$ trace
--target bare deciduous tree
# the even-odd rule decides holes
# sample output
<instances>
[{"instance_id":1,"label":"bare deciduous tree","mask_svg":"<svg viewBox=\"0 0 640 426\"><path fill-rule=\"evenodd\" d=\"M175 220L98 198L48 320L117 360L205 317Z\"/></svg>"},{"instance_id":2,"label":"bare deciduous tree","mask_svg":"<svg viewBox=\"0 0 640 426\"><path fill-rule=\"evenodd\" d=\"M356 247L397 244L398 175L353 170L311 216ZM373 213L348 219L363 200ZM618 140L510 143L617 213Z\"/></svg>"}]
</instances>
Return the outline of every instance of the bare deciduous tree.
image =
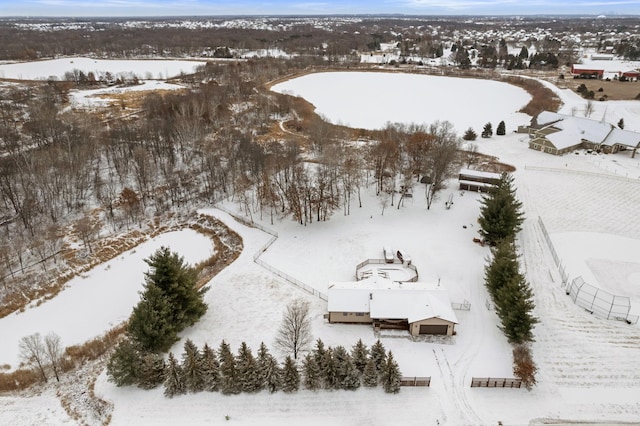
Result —
<instances>
[{"instance_id":1,"label":"bare deciduous tree","mask_svg":"<svg viewBox=\"0 0 640 426\"><path fill-rule=\"evenodd\" d=\"M427 208L428 210L440 190L445 189L445 183L448 178L452 176L456 166L456 161L460 145L460 141L453 129L453 125L447 121L433 123L429 128L429 132L434 137L430 144L428 160L428 164L429 174L431 182L426 191Z\"/></svg>"},{"instance_id":2,"label":"bare deciduous tree","mask_svg":"<svg viewBox=\"0 0 640 426\"><path fill-rule=\"evenodd\" d=\"M45 354L52 368L57 381L60 381L59 375L61 370L61 364L63 352L63 349L60 336L52 332L45 337Z\"/></svg>"},{"instance_id":3,"label":"bare deciduous tree","mask_svg":"<svg viewBox=\"0 0 640 426\"><path fill-rule=\"evenodd\" d=\"M20 358L26 363L37 369L46 383L47 381L47 377L45 369L46 355L46 349L39 332L28 336L22 337L19 343Z\"/></svg>"},{"instance_id":4,"label":"bare deciduous tree","mask_svg":"<svg viewBox=\"0 0 640 426\"><path fill-rule=\"evenodd\" d=\"M286 353L293 353L294 359L298 359L298 354L308 346L312 339L311 332L310 314L309 312L310 308L308 302L301 299L296 299L288 305L284 313L281 325L277 333L275 342L276 346Z\"/></svg>"},{"instance_id":5,"label":"bare deciduous tree","mask_svg":"<svg viewBox=\"0 0 640 426\"><path fill-rule=\"evenodd\" d=\"M595 106L593 101L592 100L588 100L586 106L585 104L584 116L588 118L592 115L595 109Z\"/></svg>"}]
</instances>

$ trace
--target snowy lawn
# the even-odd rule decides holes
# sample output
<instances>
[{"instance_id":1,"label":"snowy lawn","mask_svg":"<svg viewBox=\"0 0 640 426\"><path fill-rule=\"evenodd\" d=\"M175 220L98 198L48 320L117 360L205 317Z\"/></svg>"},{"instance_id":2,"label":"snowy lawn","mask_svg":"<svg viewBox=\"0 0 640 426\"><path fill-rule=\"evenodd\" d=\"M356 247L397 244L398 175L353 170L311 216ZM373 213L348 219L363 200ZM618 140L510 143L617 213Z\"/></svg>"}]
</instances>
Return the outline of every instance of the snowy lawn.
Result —
<instances>
[{"instance_id":1,"label":"snowy lawn","mask_svg":"<svg viewBox=\"0 0 640 426\"><path fill-rule=\"evenodd\" d=\"M190 229L185 229L160 235L68 282L65 289L54 298L35 307L27 307L25 311L16 313L0 319L0 328L2 332L2 344L0 348L0 364L8 364L15 368L19 363L18 341L23 337L38 332L44 336L51 331L59 335L64 346L79 344L98 336L126 320L139 300L139 292L144 286L144 272L148 271L148 265L143 261L163 245L182 255L187 263L194 264L210 257L214 252L213 243L209 238Z\"/></svg>"}]
</instances>

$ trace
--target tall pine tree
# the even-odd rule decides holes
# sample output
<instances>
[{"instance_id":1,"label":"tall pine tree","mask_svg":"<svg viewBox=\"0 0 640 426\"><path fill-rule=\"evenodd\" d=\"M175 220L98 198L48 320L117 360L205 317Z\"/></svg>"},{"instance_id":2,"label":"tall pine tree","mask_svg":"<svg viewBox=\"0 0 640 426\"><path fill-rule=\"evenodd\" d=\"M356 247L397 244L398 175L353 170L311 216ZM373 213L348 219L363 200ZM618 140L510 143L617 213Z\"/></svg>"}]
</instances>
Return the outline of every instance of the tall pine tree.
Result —
<instances>
[{"instance_id":1,"label":"tall pine tree","mask_svg":"<svg viewBox=\"0 0 640 426\"><path fill-rule=\"evenodd\" d=\"M538 321L533 315L533 310L535 307L533 300L533 294L525 278L522 274L518 274L505 284L497 293L495 303L496 307L496 311L501 321L501 328L510 343L515 344L520 344L533 341L533 328Z\"/></svg>"},{"instance_id":2,"label":"tall pine tree","mask_svg":"<svg viewBox=\"0 0 640 426\"><path fill-rule=\"evenodd\" d=\"M303 371L304 385L305 388L311 390L316 390L321 387L322 381L320 369L313 355L309 353L304 358L302 367Z\"/></svg>"},{"instance_id":3,"label":"tall pine tree","mask_svg":"<svg viewBox=\"0 0 640 426\"><path fill-rule=\"evenodd\" d=\"M220 368L220 391L224 394L236 394L241 392L239 376L235 358L228 344L224 341L222 341L219 348L218 352Z\"/></svg>"},{"instance_id":4,"label":"tall pine tree","mask_svg":"<svg viewBox=\"0 0 640 426\"><path fill-rule=\"evenodd\" d=\"M485 284L490 295L495 304L497 302L497 293L503 287L519 273L519 266L517 256L513 242L509 240L501 240L492 251L492 257L491 261L485 268Z\"/></svg>"},{"instance_id":5,"label":"tall pine tree","mask_svg":"<svg viewBox=\"0 0 640 426\"><path fill-rule=\"evenodd\" d=\"M165 296L161 289L152 283L148 283L145 287L145 289L141 296L141 301L135 306L132 314L129 320L127 332L140 346L144 351L161 352L168 350L178 339L176 326L171 321L171 313L172 309L168 300Z\"/></svg>"},{"instance_id":6,"label":"tall pine tree","mask_svg":"<svg viewBox=\"0 0 640 426\"><path fill-rule=\"evenodd\" d=\"M323 366L321 370L322 375L325 389L335 389L339 388L340 382L337 362L333 356L333 351L330 347L325 350L323 361Z\"/></svg>"},{"instance_id":7,"label":"tall pine tree","mask_svg":"<svg viewBox=\"0 0 640 426\"><path fill-rule=\"evenodd\" d=\"M381 373L381 382L386 393L398 393L400 390L400 386L402 377L400 371L399 367L397 363L394 359L391 351L390 350L386 358L385 363Z\"/></svg>"},{"instance_id":8,"label":"tall pine tree","mask_svg":"<svg viewBox=\"0 0 640 426\"><path fill-rule=\"evenodd\" d=\"M257 362L253 355L251 350L245 342L242 342L238 352L237 361L238 374L240 381L240 387L243 392L249 392L249 393L258 391L261 387L259 370Z\"/></svg>"},{"instance_id":9,"label":"tall pine tree","mask_svg":"<svg viewBox=\"0 0 640 426\"><path fill-rule=\"evenodd\" d=\"M171 398L175 395L183 394L187 391L184 380L183 370L174 356L170 351L165 371L164 390L164 395Z\"/></svg>"},{"instance_id":10,"label":"tall pine tree","mask_svg":"<svg viewBox=\"0 0 640 426\"><path fill-rule=\"evenodd\" d=\"M203 376L204 386L204 390L211 392L218 391L220 383L220 366L214 350L205 343L202 353L201 361L202 365L201 367Z\"/></svg>"},{"instance_id":11,"label":"tall pine tree","mask_svg":"<svg viewBox=\"0 0 640 426\"><path fill-rule=\"evenodd\" d=\"M371 357L367 363L364 370L363 375L363 383L365 387L376 387L379 381L378 377L379 377L378 373L376 369L375 361Z\"/></svg>"},{"instance_id":12,"label":"tall pine tree","mask_svg":"<svg viewBox=\"0 0 640 426\"><path fill-rule=\"evenodd\" d=\"M358 371L362 374L366 366L368 359L369 351L366 345L365 345L360 338L358 341L352 348L351 354L353 362Z\"/></svg>"},{"instance_id":13,"label":"tall pine tree","mask_svg":"<svg viewBox=\"0 0 640 426\"><path fill-rule=\"evenodd\" d=\"M297 366L295 360L291 356L287 356L284 363L282 370L282 390L285 392L293 392L299 390L300 381L300 377Z\"/></svg>"},{"instance_id":14,"label":"tall pine tree","mask_svg":"<svg viewBox=\"0 0 640 426\"><path fill-rule=\"evenodd\" d=\"M383 369L384 365L386 361L386 351L383 345L379 339L372 345L370 354L371 358L374 362L376 370L379 375Z\"/></svg>"},{"instance_id":15,"label":"tall pine tree","mask_svg":"<svg viewBox=\"0 0 640 426\"><path fill-rule=\"evenodd\" d=\"M203 363L201 354L197 346L189 339L186 339L184 346L184 351L182 357L182 366L181 364L184 380L184 385L187 392L200 392L204 390L205 386L205 380L203 368Z\"/></svg>"},{"instance_id":16,"label":"tall pine tree","mask_svg":"<svg viewBox=\"0 0 640 426\"><path fill-rule=\"evenodd\" d=\"M151 269L145 275L147 285L152 284L158 287L168 301L171 308L169 319L179 331L194 324L207 311L207 305L203 302L203 297L206 290L196 290L197 278L197 271L186 264L183 258L172 252L166 247L161 247L145 261Z\"/></svg>"},{"instance_id":17,"label":"tall pine tree","mask_svg":"<svg viewBox=\"0 0 640 426\"><path fill-rule=\"evenodd\" d=\"M522 210L522 203L516 198L515 194L516 190L513 186L513 177L506 173L503 173L498 184L489 191L481 200L480 216L478 220L480 227L480 234L489 244L494 245L500 241L506 239L513 240L517 232L521 231L521 226L524 219L524 214Z\"/></svg>"}]
</instances>

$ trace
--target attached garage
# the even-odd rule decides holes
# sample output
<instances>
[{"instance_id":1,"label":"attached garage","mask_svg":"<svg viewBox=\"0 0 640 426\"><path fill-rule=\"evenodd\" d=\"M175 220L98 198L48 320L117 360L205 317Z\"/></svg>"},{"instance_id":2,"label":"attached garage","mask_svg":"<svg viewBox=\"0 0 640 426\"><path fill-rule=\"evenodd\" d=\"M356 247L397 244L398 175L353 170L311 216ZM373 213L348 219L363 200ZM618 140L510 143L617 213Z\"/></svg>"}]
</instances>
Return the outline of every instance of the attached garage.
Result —
<instances>
[{"instance_id":1,"label":"attached garage","mask_svg":"<svg viewBox=\"0 0 640 426\"><path fill-rule=\"evenodd\" d=\"M431 335L447 335L448 333L448 325L420 325L419 332L420 335L426 334Z\"/></svg>"}]
</instances>

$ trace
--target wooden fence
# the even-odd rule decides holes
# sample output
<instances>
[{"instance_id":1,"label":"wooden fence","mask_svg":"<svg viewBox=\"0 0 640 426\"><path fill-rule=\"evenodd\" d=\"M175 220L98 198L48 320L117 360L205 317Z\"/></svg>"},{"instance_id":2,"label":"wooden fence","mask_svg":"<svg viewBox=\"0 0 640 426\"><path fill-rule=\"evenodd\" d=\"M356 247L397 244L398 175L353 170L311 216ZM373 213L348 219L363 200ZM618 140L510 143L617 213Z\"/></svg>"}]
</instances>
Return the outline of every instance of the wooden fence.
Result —
<instances>
[{"instance_id":1,"label":"wooden fence","mask_svg":"<svg viewBox=\"0 0 640 426\"><path fill-rule=\"evenodd\" d=\"M514 378L479 378L473 377L471 383L471 387L477 387L500 388L522 388L522 380Z\"/></svg>"},{"instance_id":2,"label":"wooden fence","mask_svg":"<svg viewBox=\"0 0 640 426\"><path fill-rule=\"evenodd\" d=\"M401 386L422 387L429 387L430 385L431 377L402 377L401 382Z\"/></svg>"}]
</instances>

